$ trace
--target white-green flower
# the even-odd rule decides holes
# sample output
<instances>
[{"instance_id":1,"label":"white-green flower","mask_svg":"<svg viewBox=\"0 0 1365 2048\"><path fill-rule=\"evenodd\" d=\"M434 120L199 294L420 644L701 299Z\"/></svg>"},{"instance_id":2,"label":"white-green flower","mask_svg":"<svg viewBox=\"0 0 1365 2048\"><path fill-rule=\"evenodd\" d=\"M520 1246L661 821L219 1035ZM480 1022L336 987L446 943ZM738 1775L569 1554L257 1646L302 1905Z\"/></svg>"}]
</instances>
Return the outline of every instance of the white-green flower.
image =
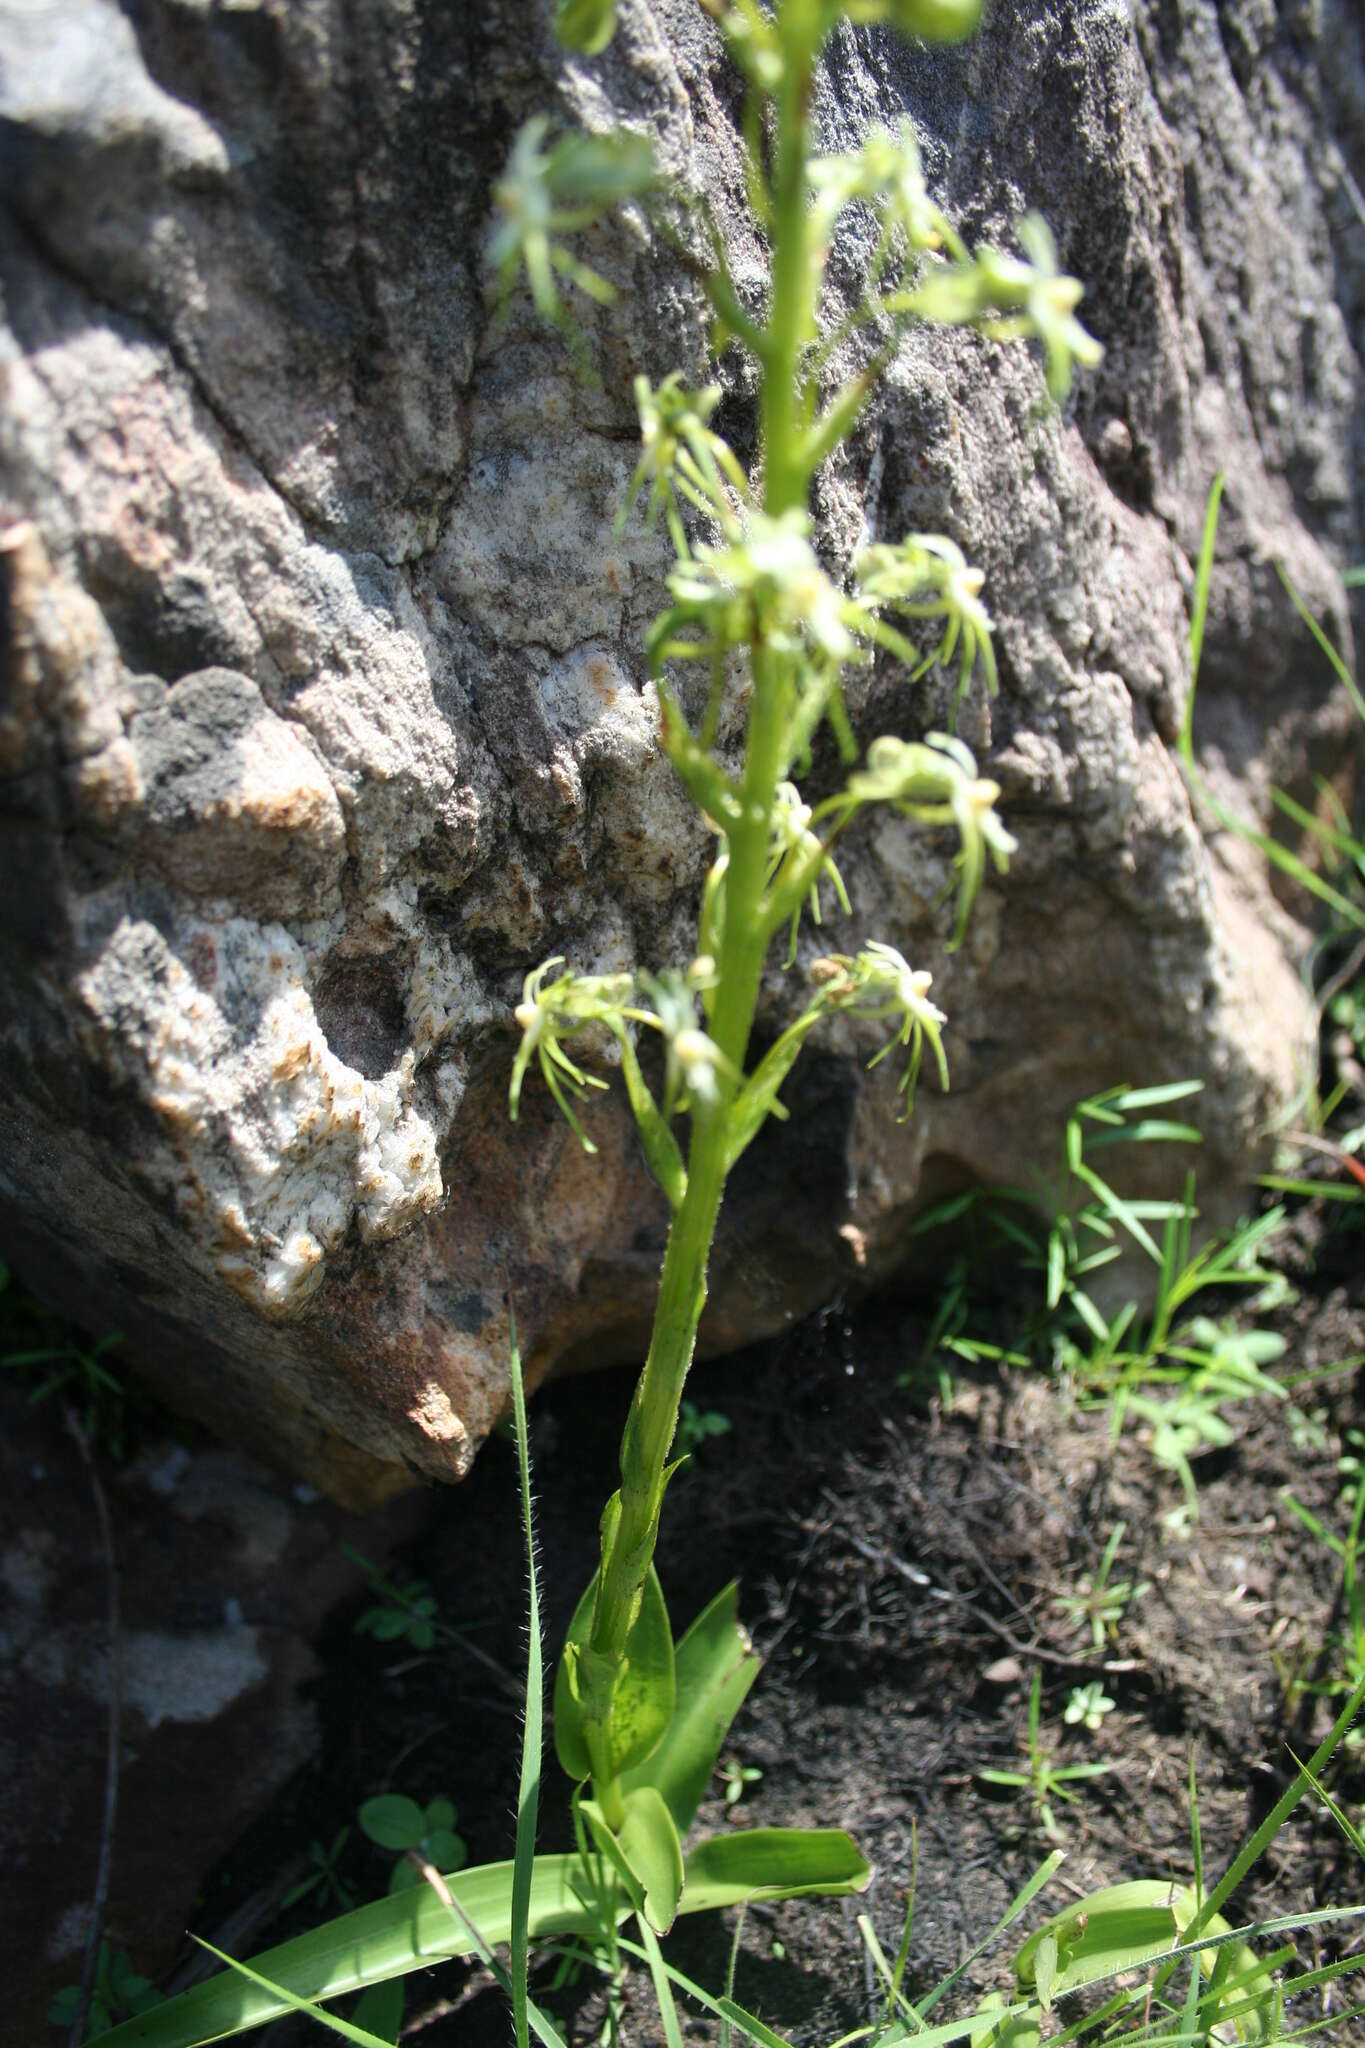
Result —
<instances>
[{"instance_id":1,"label":"white-green flower","mask_svg":"<svg viewBox=\"0 0 1365 2048\"><path fill-rule=\"evenodd\" d=\"M679 494L711 519L718 519L736 534L740 531L727 497L726 485L742 503L748 498L747 480L727 442L707 424L722 395L719 384L691 392L684 385L680 373L673 372L656 387L643 375L636 377L634 389L641 431L641 455L626 494L618 525L645 486L649 486L646 521L650 525L662 508L680 560L690 555L678 508Z\"/></svg>"},{"instance_id":2,"label":"white-green flower","mask_svg":"<svg viewBox=\"0 0 1365 2048\"><path fill-rule=\"evenodd\" d=\"M1070 390L1074 365L1095 368L1103 357L1103 347L1075 316L1084 289L1080 281L1058 270L1055 240L1042 216L1030 213L1022 218L1016 229L1026 260L989 246L953 262L931 265L915 288L891 303L940 324L972 324L995 340L1036 337L1043 343L1049 391L1060 402Z\"/></svg>"},{"instance_id":3,"label":"white-green flower","mask_svg":"<svg viewBox=\"0 0 1365 2048\"><path fill-rule=\"evenodd\" d=\"M589 1089L604 1089L607 1083L583 1071L564 1050L564 1042L595 1024L615 1033L624 1029L625 1019L639 1019L641 1013L630 1006L635 982L630 974L581 976L568 972L547 983L547 976L564 963L562 956L554 956L525 976L523 998L514 1013L522 1034L509 1085L509 1111L512 1122L517 1118L523 1081L534 1057L553 1098L588 1154L597 1151L575 1116L568 1097L583 1098Z\"/></svg>"},{"instance_id":4,"label":"white-green flower","mask_svg":"<svg viewBox=\"0 0 1365 2048\"><path fill-rule=\"evenodd\" d=\"M522 270L539 313L563 331L576 332L559 288L562 279L603 305L615 299L614 287L560 242L558 237L590 227L611 208L646 192L654 179L653 150L647 139L620 128L602 136L572 132L549 145L550 122L539 114L527 121L518 133L505 170L494 191L497 222L487 248L500 299L506 301Z\"/></svg>"},{"instance_id":5,"label":"white-green flower","mask_svg":"<svg viewBox=\"0 0 1365 2048\"><path fill-rule=\"evenodd\" d=\"M862 201L876 208L889 229L901 231L913 253L940 249L946 242L956 255L962 248L948 221L927 192L917 140L911 122L906 117L895 134L883 126L873 127L858 151L813 160L808 173L815 196L821 235L828 236L839 213L851 202Z\"/></svg>"},{"instance_id":6,"label":"white-green flower","mask_svg":"<svg viewBox=\"0 0 1365 2048\"><path fill-rule=\"evenodd\" d=\"M880 941L869 941L856 956L831 955L812 963L812 974L821 988L825 1005L872 1021L898 1019L895 1033L873 1057L868 1067L877 1066L898 1045L909 1047L909 1058L898 1089L907 1096L900 1121L909 1119L925 1042L932 1048L941 1089L948 1091L948 1068L941 1035L948 1018L929 998L932 976L928 971L913 969L898 950Z\"/></svg>"},{"instance_id":7,"label":"white-green flower","mask_svg":"<svg viewBox=\"0 0 1365 2048\"><path fill-rule=\"evenodd\" d=\"M811 543L809 515L797 507L778 518L752 511L737 537L719 546L701 545L669 574L668 584L675 603L651 630L646 644L652 667L670 658L709 657L760 641L777 653L842 665L861 652L854 631L863 623L857 606L838 591L819 563ZM684 629L695 629L698 638L678 638Z\"/></svg>"},{"instance_id":8,"label":"white-green flower","mask_svg":"<svg viewBox=\"0 0 1365 2048\"><path fill-rule=\"evenodd\" d=\"M946 668L958 656L957 704L962 701L979 658L990 696L997 694L998 678L992 640L993 625L980 596L984 581L983 572L969 564L956 544L942 535L908 535L901 544L876 543L863 550L856 565L861 598L871 606L912 618L945 620L945 629L938 647L917 665L918 676L937 663Z\"/></svg>"},{"instance_id":9,"label":"white-green flower","mask_svg":"<svg viewBox=\"0 0 1365 2048\"><path fill-rule=\"evenodd\" d=\"M740 1077L735 1066L699 1024L696 1011L696 994L714 985L715 965L703 956L693 962L686 975L673 970L654 976L642 976L642 985L652 1007L640 1019L659 1031L664 1041L666 1058L663 1112L665 1120L685 1110L708 1112L720 1102L723 1081L737 1083Z\"/></svg>"},{"instance_id":10,"label":"white-green flower","mask_svg":"<svg viewBox=\"0 0 1365 2048\"><path fill-rule=\"evenodd\" d=\"M847 794L858 803L885 802L921 824L954 825L959 835L957 902L958 914L951 945L956 948L965 932L966 921L982 883L988 858L1003 873L1017 844L994 808L1001 791L995 781L978 777L972 752L955 736L933 733L922 744L882 735L868 747L865 767L850 778Z\"/></svg>"}]
</instances>

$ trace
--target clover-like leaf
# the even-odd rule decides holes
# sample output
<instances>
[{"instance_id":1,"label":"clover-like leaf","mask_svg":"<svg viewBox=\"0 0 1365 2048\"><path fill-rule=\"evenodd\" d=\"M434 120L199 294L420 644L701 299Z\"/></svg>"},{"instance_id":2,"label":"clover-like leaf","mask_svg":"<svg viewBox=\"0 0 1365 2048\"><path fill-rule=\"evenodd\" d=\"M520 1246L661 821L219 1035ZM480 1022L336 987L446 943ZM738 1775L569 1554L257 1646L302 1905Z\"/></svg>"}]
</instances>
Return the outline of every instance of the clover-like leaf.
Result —
<instances>
[{"instance_id":1,"label":"clover-like leaf","mask_svg":"<svg viewBox=\"0 0 1365 2048\"><path fill-rule=\"evenodd\" d=\"M362 1830L371 1841L390 1851L402 1852L415 1847L421 1842L425 1829L425 1818L422 1810L415 1801L402 1795L384 1794L367 1799L358 1810L357 1819Z\"/></svg>"}]
</instances>

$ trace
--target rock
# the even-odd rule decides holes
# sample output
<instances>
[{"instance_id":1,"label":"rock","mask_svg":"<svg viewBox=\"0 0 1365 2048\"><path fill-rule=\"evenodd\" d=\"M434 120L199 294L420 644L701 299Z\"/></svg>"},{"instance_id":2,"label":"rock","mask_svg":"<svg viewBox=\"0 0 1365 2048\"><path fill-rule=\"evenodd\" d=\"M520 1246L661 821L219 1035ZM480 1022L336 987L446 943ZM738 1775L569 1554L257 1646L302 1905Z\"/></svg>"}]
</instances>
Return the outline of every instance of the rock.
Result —
<instances>
[{"instance_id":1,"label":"rock","mask_svg":"<svg viewBox=\"0 0 1365 2048\"><path fill-rule=\"evenodd\" d=\"M342 1548L348 1538L381 1570L392 1548L413 1539L428 1503L418 1494L388 1505L360 1529L337 1509L231 1449L147 1436L121 1465L97 1451L115 1556L120 1616L119 1787L106 1932L143 1972L163 1980L191 1927L213 1936L200 1886L257 1815L284 1804L285 1788L321 1746L314 1692L321 1665L315 1646L320 1611L363 1592L364 1576ZM79 1983L99 1857L104 1806L110 1664L105 1559L88 1474L62 1419L60 1397L33 1405L19 1376L8 1373L0 1387L0 1902L10 1954L25 1961L0 2022L0 2042L22 2048L45 2038L48 2007L59 1988ZM281 1855L272 1906L293 1880Z\"/></svg>"},{"instance_id":2,"label":"rock","mask_svg":"<svg viewBox=\"0 0 1365 2048\"><path fill-rule=\"evenodd\" d=\"M417 0L253 0L218 10L179 0L71 0L0 20L3 576L9 655L0 690L5 866L0 1013L0 1232L32 1283L123 1332L162 1393L353 1502L422 1476L458 1478L504 1405L509 1288L533 1371L630 1356L643 1341L664 1225L616 1094L594 1109L591 1161L532 1087L515 1128L505 1104L521 975L552 951L591 971L680 959L709 842L660 753L640 634L662 597L663 543L615 514L633 460L632 373L702 372L707 321L685 262L636 215L595 238L593 260L623 288L615 310L587 316L601 383L588 387L523 305L495 324L480 267L493 179L528 112L647 127L670 174L714 198L742 289L759 288L762 258L742 212L732 75L693 0L625 0L616 44L591 64L556 55L544 7ZM1205 501L1216 468L1229 474L1197 724L1209 777L1243 808L1342 759L1341 707L1275 572L1280 562L1339 645L1351 640L1339 569L1361 537L1359 317L1365 289L1365 54L1347 0L1044 1L995 11L975 45L933 53L852 28L835 38L818 114L831 147L909 110L935 191L972 237L1001 239L1027 204L1048 214L1108 357L1062 414L1045 406L1037 360L973 336L920 333L901 352L882 402L821 487L824 548L841 565L864 535L945 530L985 569L1004 687L963 719L1022 844L956 956L944 953L945 849L883 819L848 847L854 936L882 935L932 971L951 1022L952 1095L895 1124L890 1065L865 1073L866 1043L833 1032L791 1083L792 1122L770 1130L736 1177L717 1254L705 1342L721 1349L898 1265L917 1206L968 1175L1018 1180L1051 1155L1069 1105L1108 1082L1202 1077L1208 1212L1237 1199L1258 1124L1291 1093L1305 1020L1292 921L1239 841L1202 838L1172 752L1188 691L1187 614ZM879 668L852 693L860 732L932 730L946 717L946 689ZM722 424L752 454L752 398L732 365ZM805 987L773 965L760 1024L771 1037ZM835 279L853 277L857 224L834 252Z\"/></svg>"}]
</instances>

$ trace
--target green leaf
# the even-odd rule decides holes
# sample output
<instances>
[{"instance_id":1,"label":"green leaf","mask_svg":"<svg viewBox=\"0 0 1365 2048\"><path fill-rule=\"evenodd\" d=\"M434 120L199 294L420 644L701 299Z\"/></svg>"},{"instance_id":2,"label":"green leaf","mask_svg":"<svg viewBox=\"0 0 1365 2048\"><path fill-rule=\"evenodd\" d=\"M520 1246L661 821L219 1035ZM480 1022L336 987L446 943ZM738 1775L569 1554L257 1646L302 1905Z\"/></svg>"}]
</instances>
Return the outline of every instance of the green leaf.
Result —
<instances>
[{"instance_id":1,"label":"green leaf","mask_svg":"<svg viewBox=\"0 0 1365 2048\"><path fill-rule=\"evenodd\" d=\"M1203 1090L1205 1084L1199 1080L1186 1080L1138 1089L1125 1089L1112 1099L1112 1107L1124 1115L1140 1109L1166 1105L1176 1101L1187 1099Z\"/></svg>"},{"instance_id":2,"label":"green leaf","mask_svg":"<svg viewBox=\"0 0 1365 2048\"><path fill-rule=\"evenodd\" d=\"M353 2015L355 2025L386 2042L397 2043L402 2023L404 2008L404 1988L402 1980L395 1978L369 1988L360 1998Z\"/></svg>"},{"instance_id":3,"label":"green leaf","mask_svg":"<svg viewBox=\"0 0 1365 2048\"><path fill-rule=\"evenodd\" d=\"M1016 1980L1024 1990L1036 1986L1044 2003L1120 1970L1140 1969L1175 1948L1179 1934L1179 1918L1170 1881L1138 1880L1096 1892L1054 1916L1023 1945L1015 1959ZM1050 1959L1052 1976L1046 1997L1041 1983Z\"/></svg>"},{"instance_id":4,"label":"green leaf","mask_svg":"<svg viewBox=\"0 0 1365 2048\"><path fill-rule=\"evenodd\" d=\"M644 1785L627 1795L625 1819L617 1837L624 1857L642 1890L644 1914L650 1926L660 1935L667 1932L677 1914L684 1878L683 1856L677 1830L664 1800L653 1786Z\"/></svg>"},{"instance_id":5,"label":"green leaf","mask_svg":"<svg viewBox=\"0 0 1365 2048\"><path fill-rule=\"evenodd\" d=\"M388 1794L375 1796L365 1801L359 1809L357 1817L362 1830L370 1840L386 1850L401 1852L417 1846L422 1840L425 1830L425 1816L414 1800L405 1796Z\"/></svg>"},{"instance_id":6,"label":"green leaf","mask_svg":"<svg viewBox=\"0 0 1365 2048\"><path fill-rule=\"evenodd\" d=\"M843 1830L821 1829L764 1828L710 1837L694 1847L685 1859L682 1912L689 1913L761 1899L773 1900L812 1894L835 1895L864 1891L871 1880L872 1870L851 1838Z\"/></svg>"},{"instance_id":7,"label":"green leaf","mask_svg":"<svg viewBox=\"0 0 1365 2048\"><path fill-rule=\"evenodd\" d=\"M325 2010L316 2004L273 1984L249 1966L226 1954L200 1938L193 1937L203 1947L247 1983L266 1993L272 1993L280 1997L285 2007L307 2014L335 2033L355 2044L355 2048L391 2048L391 2044L386 2043L357 2025Z\"/></svg>"},{"instance_id":8,"label":"green leaf","mask_svg":"<svg viewBox=\"0 0 1365 2048\"><path fill-rule=\"evenodd\" d=\"M674 1652L668 1614L656 1573L651 1565L643 1590L640 1612L627 1640L625 1665L615 1691L610 1726L609 1776L616 1777L651 1754L663 1739L673 1715L675 1700ZM596 1573L576 1608L556 1677L553 1706L556 1753L563 1769L577 1783L594 1774L581 1702L575 1688L573 1652L587 1649L597 1589Z\"/></svg>"},{"instance_id":9,"label":"green leaf","mask_svg":"<svg viewBox=\"0 0 1365 2048\"><path fill-rule=\"evenodd\" d=\"M467 1859L467 1843L457 1832L447 1828L439 1828L430 1831L424 1836L422 1846L429 1861L443 1874L449 1874L460 1869Z\"/></svg>"},{"instance_id":10,"label":"green leaf","mask_svg":"<svg viewBox=\"0 0 1365 2048\"><path fill-rule=\"evenodd\" d=\"M720 1592L684 1634L675 1651L675 1710L664 1740L648 1760L621 1776L625 1793L644 1785L654 1786L664 1799L679 1835L685 1834L708 1787L730 1726L757 1675L761 1664L738 1620L738 1585L735 1581Z\"/></svg>"},{"instance_id":11,"label":"green leaf","mask_svg":"<svg viewBox=\"0 0 1365 2048\"><path fill-rule=\"evenodd\" d=\"M123 2024L108 2036L109 2048L188 2048L264 2024L290 2009L294 1999L329 1999L440 1961L508 1942L511 1930L512 1863L506 1861L461 1872L450 1889L477 1935L426 1886L358 1909L252 1959L256 1982L226 1972ZM755 1895L771 1898L866 1889L872 1872L850 1839L840 1831L756 1830L705 1841L684 1860L683 1915L739 1903ZM601 1926L583 1864L577 1855L538 1855L533 1867L527 1924L531 1940L571 1934L589 1937Z\"/></svg>"},{"instance_id":12,"label":"green leaf","mask_svg":"<svg viewBox=\"0 0 1365 2048\"><path fill-rule=\"evenodd\" d=\"M611 42L616 26L616 0L558 0L555 16L555 32L560 42L568 49L581 54L597 55Z\"/></svg>"},{"instance_id":13,"label":"green leaf","mask_svg":"<svg viewBox=\"0 0 1365 2048\"><path fill-rule=\"evenodd\" d=\"M451 1957L476 1953L478 1942L464 1923L447 1909L429 1885L422 1885L356 1910L252 1959L252 1968L278 1992L225 1972L117 2028L109 2037L111 2048L185 2048L261 2025L290 2009L290 1998L329 1999ZM531 1939L566 1934L590 1936L598 1920L579 1895L584 1870L577 1854L541 1856L534 1863L528 1914ZM450 1890L488 1947L507 1943L511 1932L512 1862L501 1862L460 1873Z\"/></svg>"},{"instance_id":14,"label":"green leaf","mask_svg":"<svg viewBox=\"0 0 1365 2048\"><path fill-rule=\"evenodd\" d=\"M758 1133L770 1114L785 1116L786 1112L777 1101L778 1092L800 1053L808 1032L824 1013L824 1007L817 1000L776 1041L738 1091L730 1109L730 1132L726 1158L727 1172L731 1170Z\"/></svg>"},{"instance_id":15,"label":"green leaf","mask_svg":"<svg viewBox=\"0 0 1365 2048\"><path fill-rule=\"evenodd\" d=\"M454 1829L457 1817L455 1807L448 1798L438 1797L428 1802L424 1812L424 1825L428 1834L434 1831Z\"/></svg>"},{"instance_id":16,"label":"green leaf","mask_svg":"<svg viewBox=\"0 0 1365 2048\"><path fill-rule=\"evenodd\" d=\"M655 1933L647 1917L640 1916L637 1921L651 1974L655 1996L664 2030L665 2048L683 2048L682 2034L668 1973Z\"/></svg>"}]
</instances>

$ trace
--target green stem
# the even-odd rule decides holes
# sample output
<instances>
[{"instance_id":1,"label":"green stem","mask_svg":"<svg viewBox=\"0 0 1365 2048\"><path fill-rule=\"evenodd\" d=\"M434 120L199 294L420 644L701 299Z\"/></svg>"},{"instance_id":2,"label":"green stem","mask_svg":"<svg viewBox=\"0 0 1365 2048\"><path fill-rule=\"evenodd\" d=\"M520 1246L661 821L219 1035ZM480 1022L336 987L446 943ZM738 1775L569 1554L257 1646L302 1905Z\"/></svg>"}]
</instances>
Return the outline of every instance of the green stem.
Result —
<instances>
[{"instance_id":1,"label":"green stem","mask_svg":"<svg viewBox=\"0 0 1365 2048\"><path fill-rule=\"evenodd\" d=\"M622 1442L619 1513L604 1525L603 1559L587 1657L580 1666L586 1720L605 1734L628 1638L655 1547L667 1463L706 1293L707 1266L728 1170L734 1082L709 1114L694 1113L685 1192L669 1231L648 1355L633 1398ZM810 472L804 461L800 379L813 285L807 214L808 111L814 62L823 35L818 0L783 0L780 20L788 62L778 98L773 213L773 288L770 314L761 349L765 511L774 517L806 502ZM770 933L764 902L771 818L782 763L783 725L781 677L773 650L759 642L750 648L753 687L738 814L728 825L724 931L709 1032L738 1075L743 1073ZM595 1772L595 1790L612 1825L620 1793Z\"/></svg>"}]
</instances>

